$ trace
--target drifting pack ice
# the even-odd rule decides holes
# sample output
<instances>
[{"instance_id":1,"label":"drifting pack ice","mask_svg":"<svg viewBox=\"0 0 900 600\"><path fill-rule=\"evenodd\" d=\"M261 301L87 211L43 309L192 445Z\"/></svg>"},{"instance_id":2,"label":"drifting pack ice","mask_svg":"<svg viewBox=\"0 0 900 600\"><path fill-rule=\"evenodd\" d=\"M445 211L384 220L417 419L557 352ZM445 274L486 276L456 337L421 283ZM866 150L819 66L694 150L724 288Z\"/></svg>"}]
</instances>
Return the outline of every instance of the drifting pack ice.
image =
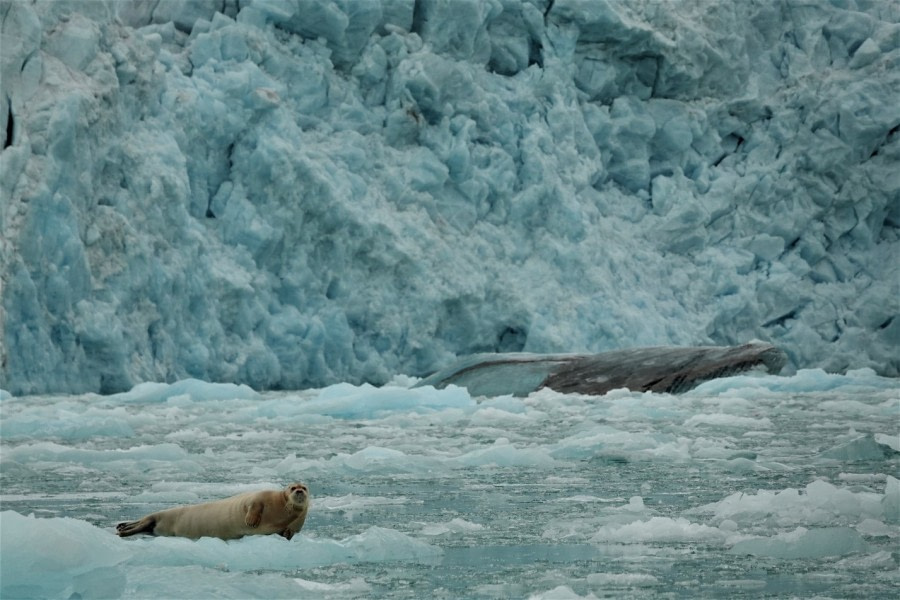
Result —
<instances>
[{"instance_id":1,"label":"drifting pack ice","mask_svg":"<svg viewBox=\"0 0 900 600\"><path fill-rule=\"evenodd\" d=\"M629 346L733 345L755 338L776 344L788 355L787 371L817 367L833 372L869 367L888 377L900 374L898 300L900 221L900 42L896 2L697 2L546 0L260 0L3 2L1 6L0 130L6 134L0 157L0 262L3 312L0 382L12 394L123 392L142 382L192 379L243 383L260 390L320 387L340 382L385 384L396 372L421 377L462 356L483 352L592 353Z\"/></svg>"}]
</instances>

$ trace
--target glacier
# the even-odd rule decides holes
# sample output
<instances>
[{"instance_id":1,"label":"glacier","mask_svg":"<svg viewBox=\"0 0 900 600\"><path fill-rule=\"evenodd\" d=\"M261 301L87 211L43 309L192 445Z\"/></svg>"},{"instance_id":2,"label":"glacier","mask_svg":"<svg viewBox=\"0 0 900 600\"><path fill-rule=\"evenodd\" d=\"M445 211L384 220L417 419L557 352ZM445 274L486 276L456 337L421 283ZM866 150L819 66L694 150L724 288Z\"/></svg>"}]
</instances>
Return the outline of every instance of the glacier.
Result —
<instances>
[{"instance_id":1,"label":"glacier","mask_svg":"<svg viewBox=\"0 0 900 600\"><path fill-rule=\"evenodd\" d=\"M447 365L457 356L481 352L592 352L643 345L737 344L760 338L787 351L789 369L871 369L887 377L900 375L898 227L900 223L900 9L896 3L864 0L659 3L655 0L169 0L32 2L2 0L0 207L2 318L0 387L14 394L123 392L140 383L191 379L245 384L257 390L320 387L340 382L383 384L399 373L419 377Z\"/></svg>"}]
</instances>

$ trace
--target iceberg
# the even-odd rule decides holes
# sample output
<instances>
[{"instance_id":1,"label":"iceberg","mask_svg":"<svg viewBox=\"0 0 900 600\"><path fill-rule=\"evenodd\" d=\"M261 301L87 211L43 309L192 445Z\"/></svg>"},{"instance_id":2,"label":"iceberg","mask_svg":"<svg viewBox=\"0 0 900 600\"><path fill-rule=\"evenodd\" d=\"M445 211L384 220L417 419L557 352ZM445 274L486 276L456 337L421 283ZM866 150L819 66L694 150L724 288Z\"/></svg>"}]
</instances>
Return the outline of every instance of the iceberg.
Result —
<instances>
[{"instance_id":1,"label":"iceberg","mask_svg":"<svg viewBox=\"0 0 900 600\"><path fill-rule=\"evenodd\" d=\"M131 557L131 552L102 530L78 519L36 519L34 515L24 516L14 511L4 510L0 515L3 532L1 539L3 558L0 568L2 582L0 589L4 597L118 597L124 592L126 577L121 565Z\"/></svg>"},{"instance_id":2,"label":"iceberg","mask_svg":"<svg viewBox=\"0 0 900 600\"><path fill-rule=\"evenodd\" d=\"M508 394L523 396L545 387L563 393L578 393L600 395L615 389L677 393L688 391L706 380L729 376L755 369L777 374L787 361L784 353L770 344L752 343L738 347L664 348L642 348L607 352L593 355L540 355L523 353L485 354L468 357L420 381L415 385L442 388L452 384L464 387L474 396L495 396Z\"/></svg>"},{"instance_id":3,"label":"iceberg","mask_svg":"<svg viewBox=\"0 0 900 600\"><path fill-rule=\"evenodd\" d=\"M856 552L864 552L867 546L862 537L853 529L845 527L834 527L809 530L799 526L795 531L775 535L770 538L756 538L737 542L729 551L735 554L748 554L786 559L815 558L844 555Z\"/></svg>"},{"instance_id":4,"label":"iceberg","mask_svg":"<svg viewBox=\"0 0 900 600\"><path fill-rule=\"evenodd\" d=\"M256 390L318 388L341 382L383 384L399 373L422 378L458 358L482 352L589 353L644 346L737 345L756 338L785 349L789 371L873 368L879 375L900 376L898 298L900 226L900 122L897 13L883 2L696 3L474 0L253 0L4 2L0 55L0 282L2 286L0 382L12 395L127 391L140 383L197 380L247 385Z\"/></svg>"},{"instance_id":5,"label":"iceberg","mask_svg":"<svg viewBox=\"0 0 900 600\"><path fill-rule=\"evenodd\" d=\"M840 460L844 462L866 460L882 460L900 454L896 447L897 439L884 439L890 437L883 434L878 438L873 434L858 437L846 443L835 446L821 453L820 458ZM892 442L894 447L888 444Z\"/></svg>"}]
</instances>

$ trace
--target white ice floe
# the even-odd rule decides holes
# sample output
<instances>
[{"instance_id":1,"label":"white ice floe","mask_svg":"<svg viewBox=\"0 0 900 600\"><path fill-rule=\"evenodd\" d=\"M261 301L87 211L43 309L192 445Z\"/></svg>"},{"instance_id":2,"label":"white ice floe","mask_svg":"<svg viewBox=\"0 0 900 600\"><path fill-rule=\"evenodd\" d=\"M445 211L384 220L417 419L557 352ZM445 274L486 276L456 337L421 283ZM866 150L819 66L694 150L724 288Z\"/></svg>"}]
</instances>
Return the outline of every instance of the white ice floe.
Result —
<instances>
[{"instance_id":1,"label":"white ice floe","mask_svg":"<svg viewBox=\"0 0 900 600\"><path fill-rule=\"evenodd\" d=\"M828 527L812 529L799 527L792 531L768 537L750 539L739 541L731 547L730 552L736 554L747 554L786 559L817 558L843 555L865 551L868 545L856 530L846 527Z\"/></svg>"},{"instance_id":2,"label":"white ice floe","mask_svg":"<svg viewBox=\"0 0 900 600\"><path fill-rule=\"evenodd\" d=\"M428 536L438 536L450 534L463 534L483 531L486 527L481 524L470 522L461 518L455 518L445 523L436 523L426 524L422 527L421 534Z\"/></svg>"}]
</instances>

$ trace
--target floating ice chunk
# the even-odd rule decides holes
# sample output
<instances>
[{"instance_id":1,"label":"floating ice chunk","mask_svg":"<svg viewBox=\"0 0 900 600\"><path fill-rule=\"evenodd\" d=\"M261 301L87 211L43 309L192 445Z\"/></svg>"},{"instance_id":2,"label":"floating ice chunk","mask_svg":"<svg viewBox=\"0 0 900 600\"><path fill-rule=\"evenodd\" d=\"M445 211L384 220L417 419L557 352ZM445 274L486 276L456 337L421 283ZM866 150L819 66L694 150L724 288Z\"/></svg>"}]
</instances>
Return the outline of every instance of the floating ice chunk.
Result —
<instances>
[{"instance_id":1,"label":"floating ice chunk","mask_svg":"<svg viewBox=\"0 0 900 600\"><path fill-rule=\"evenodd\" d=\"M879 415L891 418L896 418L897 414L897 401L896 396L892 391L888 391L879 396L873 395L871 399L864 402L859 400L851 399L825 400L818 405L818 409L834 414L863 415ZM882 402L877 402L876 400L882 397L887 398Z\"/></svg>"},{"instance_id":2,"label":"floating ice chunk","mask_svg":"<svg viewBox=\"0 0 900 600\"><path fill-rule=\"evenodd\" d=\"M621 430L604 425L598 425L562 439L551 447L551 456L558 459L573 459L604 458L608 460L625 462L632 459L660 458L670 460L687 459L691 457L691 450L686 439L680 439L673 435L636 433Z\"/></svg>"},{"instance_id":3,"label":"floating ice chunk","mask_svg":"<svg viewBox=\"0 0 900 600\"><path fill-rule=\"evenodd\" d=\"M719 528L691 522L684 518L653 517L646 521L636 521L623 525L613 525L601 527L599 531L590 539L592 543L616 542L621 543L699 541L711 543L724 543L732 533Z\"/></svg>"},{"instance_id":4,"label":"floating ice chunk","mask_svg":"<svg viewBox=\"0 0 900 600\"><path fill-rule=\"evenodd\" d=\"M454 533L470 533L484 530L485 526L477 523L473 523L461 518L455 518L446 523L426 524L422 529L422 534L428 536L436 536Z\"/></svg>"},{"instance_id":5,"label":"floating ice chunk","mask_svg":"<svg viewBox=\"0 0 900 600\"><path fill-rule=\"evenodd\" d=\"M130 551L117 537L84 521L67 518L38 519L33 516L27 517L13 511L3 511L0 515L0 552L3 558L0 562L0 596L7 598L42 597L120 597L125 589L126 577L120 565L130 557Z\"/></svg>"},{"instance_id":6,"label":"floating ice chunk","mask_svg":"<svg viewBox=\"0 0 900 600\"><path fill-rule=\"evenodd\" d=\"M401 496L392 498L377 496L361 496L350 493L344 496L336 497L330 497L316 498L315 503L316 511L320 510L350 512L357 512L373 506L396 505L402 505L411 502L408 498Z\"/></svg>"},{"instance_id":7,"label":"floating ice chunk","mask_svg":"<svg viewBox=\"0 0 900 600\"><path fill-rule=\"evenodd\" d=\"M608 506L613 502L621 502L621 498L605 499L588 496L577 496L556 500L556 502L575 503L596 503L590 511L594 516L587 518L558 518L552 519L547 523L542 532L542 538L556 541L571 539L590 540L598 534L598 530L607 533L616 531L620 528L642 522L652 518L654 511L644 506L643 499L639 496L633 496L627 504L616 506Z\"/></svg>"},{"instance_id":8,"label":"floating ice chunk","mask_svg":"<svg viewBox=\"0 0 900 600\"><path fill-rule=\"evenodd\" d=\"M490 408L503 411L509 413L520 414L526 412L528 407L522 399L510 395L508 396L497 396L483 399L478 406L482 408Z\"/></svg>"},{"instance_id":9,"label":"floating ice chunk","mask_svg":"<svg viewBox=\"0 0 900 600\"><path fill-rule=\"evenodd\" d=\"M771 470L765 466L758 463L754 460L742 457L739 457L727 460L723 464L725 469L731 472L739 473L743 472L762 471Z\"/></svg>"},{"instance_id":10,"label":"floating ice chunk","mask_svg":"<svg viewBox=\"0 0 900 600\"><path fill-rule=\"evenodd\" d=\"M856 526L856 530L862 534L872 537L897 537L900 533L896 528L891 528L881 521L873 519L865 519Z\"/></svg>"},{"instance_id":11,"label":"floating ice chunk","mask_svg":"<svg viewBox=\"0 0 900 600\"><path fill-rule=\"evenodd\" d=\"M423 561L428 562L441 556L444 552L439 548L417 540L407 535L395 530L372 526L361 534L345 539L337 544L351 551L355 560L363 562L405 560L412 561Z\"/></svg>"},{"instance_id":12,"label":"floating ice chunk","mask_svg":"<svg viewBox=\"0 0 900 600\"><path fill-rule=\"evenodd\" d=\"M897 387L896 379L878 376L872 369L865 368L849 371L845 374L828 373L821 369L800 369L794 376L752 375L742 375L711 380L703 383L686 394L700 396L721 394L731 390L755 389L773 392L818 392L838 389L846 387L882 389L889 389Z\"/></svg>"},{"instance_id":13,"label":"floating ice chunk","mask_svg":"<svg viewBox=\"0 0 900 600\"><path fill-rule=\"evenodd\" d=\"M896 524L900 522L900 480L889 475L887 480L884 497L881 502L884 520L887 522Z\"/></svg>"},{"instance_id":14,"label":"floating ice chunk","mask_svg":"<svg viewBox=\"0 0 900 600\"><path fill-rule=\"evenodd\" d=\"M182 461L188 458L189 454L178 445L169 443L154 445L143 445L121 450L117 449L101 450L74 448L50 442L40 442L31 444L24 444L4 451L4 457L21 462L65 462L82 464L89 466L96 463L104 464L126 462L132 465L136 462L149 461Z\"/></svg>"},{"instance_id":15,"label":"floating ice chunk","mask_svg":"<svg viewBox=\"0 0 900 600\"><path fill-rule=\"evenodd\" d=\"M312 581L300 578L293 579L304 592L314 593L316 596L334 594L341 596L350 595L354 597L358 595L368 595L371 590L371 586L361 577L355 577L346 582L330 584Z\"/></svg>"},{"instance_id":16,"label":"floating ice chunk","mask_svg":"<svg viewBox=\"0 0 900 600\"><path fill-rule=\"evenodd\" d=\"M819 480L807 485L802 495L799 490L790 488L777 492L761 489L755 494L735 493L718 502L687 511L691 514L712 512L716 519L727 519L750 526L765 524L779 526L794 524L810 525L815 524L856 523L863 518L880 518L883 513L883 495L872 492L855 492L837 487L827 482Z\"/></svg>"},{"instance_id":17,"label":"floating ice chunk","mask_svg":"<svg viewBox=\"0 0 900 600\"><path fill-rule=\"evenodd\" d=\"M583 596L576 593L570 586L561 585L550 590L530 595L528 600L595 600L598 598L593 593Z\"/></svg>"},{"instance_id":18,"label":"floating ice chunk","mask_svg":"<svg viewBox=\"0 0 900 600\"><path fill-rule=\"evenodd\" d=\"M471 423L474 425L485 425L496 424L499 428L505 424L508 426L516 423L525 424L534 421L534 416L509 412L501 409L490 407L481 407L471 415Z\"/></svg>"},{"instance_id":19,"label":"floating ice chunk","mask_svg":"<svg viewBox=\"0 0 900 600\"><path fill-rule=\"evenodd\" d=\"M365 471L376 469L384 465L392 464L396 464L408 458L403 452L387 448L370 446L348 457L345 462L346 466L354 470Z\"/></svg>"},{"instance_id":20,"label":"floating ice chunk","mask_svg":"<svg viewBox=\"0 0 900 600\"><path fill-rule=\"evenodd\" d=\"M799 527L791 532L777 534L771 537L738 541L729 551L734 554L748 554L786 559L819 558L830 556L840 556L856 552L865 552L869 547L858 532L848 527L830 527L810 530L803 527Z\"/></svg>"},{"instance_id":21,"label":"floating ice chunk","mask_svg":"<svg viewBox=\"0 0 900 600\"><path fill-rule=\"evenodd\" d=\"M556 542L574 540L584 541L592 537L597 531L599 527L605 524L605 520L597 517L591 517L587 518L559 518L551 519L545 526L541 535L542 539L552 540ZM627 520L630 522L634 520L633 516Z\"/></svg>"},{"instance_id":22,"label":"floating ice chunk","mask_svg":"<svg viewBox=\"0 0 900 600\"><path fill-rule=\"evenodd\" d=\"M715 585L718 586L728 588L735 588L748 591L753 590L759 590L763 589L767 586L767 582L764 580L750 579L721 579L715 581Z\"/></svg>"},{"instance_id":23,"label":"floating ice chunk","mask_svg":"<svg viewBox=\"0 0 900 600\"><path fill-rule=\"evenodd\" d=\"M504 598L523 597L526 592L525 586L522 583L517 582L513 583L481 584L471 588L472 593L488 598Z\"/></svg>"},{"instance_id":24,"label":"floating ice chunk","mask_svg":"<svg viewBox=\"0 0 900 600\"><path fill-rule=\"evenodd\" d=\"M134 433L129 416L123 407L110 410L91 408L84 410L70 410L58 405L47 407L39 406L18 414L4 414L3 425L3 437L7 440L36 437L48 437L71 441L83 440L102 437L114 437L125 438L132 437Z\"/></svg>"},{"instance_id":25,"label":"floating ice chunk","mask_svg":"<svg viewBox=\"0 0 900 600\"><path fill-rule=\"evenodd\" d=\"M641 513L646 511L647 509L641 496L634 496L629 499L628 504L619 509L626 512Z\"/></svg>"},{"instance_id":26,"label":"floating ice chunk","mask_svg":"<svg viewBox=\"0 0 900 600\"><path fill-rule=\"evenodd\" d=\"M860 483L871 484L877 482L885 482L887 479L887 475L880 473L840 473L837 478L841 481L853 483Z\"/></svg>"},{"instance_id":27,"label":"floating ice chunk","mask_svg":"<svg viewBox=\"0 0 900 600\"><path fill-rule=\"evenodd\" d=\"M458 457L453 461L461 466L487 466L510 467L516 466L551 467L557 463L546 451L539 448L520 448L514 445L506 438L499 438L490 446L473 450Z\"/></svg>"},{"instance_id":28,"label":"floating ice chunk","mask_svg":"<svg viewBox=\"0 0 900 600\"><path fill-rule=\"evenodd\" d=\"M654 516L654 511L645 506L641 496L633 496L628 503L620 506L606 506L602 505L614 501L621 501L621 499L607 500L598 499L603 503L592 511L596 516L584 519L554 519L549 522L542 532L542 538L559 540L571 538L589 539L596 534L599 528L604 527L607 532L619 527L629 525L638 521L650 519Z\"/></svg>"},{"instance_id":29,"label":"floating ice chunk","mask_svg":"<svg viewBox=\"0 0 900 600\"><path fill-rule=\"evenodd\" d=\"M655 576L643 573L594 573L587 576L586 580L589 585L609 587L620 587L647 586L656 584L659 580Z\"/></svg>"},{"instance_id":30,"label":"floating ice chunk","mask_svg":"<svg viewBox=\"0 0 900 600\"><path fill-rule=\"evenodd\" d=\"M772 428L772 423L770 419L764 417L760 418L744 417L730 414L716 413L711 414L697 414L685 420L684 427L695 427L701 425L707 425L715 427L731 427L749 429L768 429Z\"/></svg>"},{"instance_id":31,"label":"floating ice chunk","mask_svg":"<svg viewBox=\"0 0 900 600\"><path fill-rule=\"evenodd\" d=\"M876 443L886 446L897 452L900 452L900 435L874 434L874 439Z\"/></svg>"},{"instance_id":32,"label":"floating ice chunk","mask_svg":"<svg viewBox=\"0 0 900 600\"><path fill-rule=\"evenodd\" d=\"M622 500L621 498L614 498L610 499L591 495L583 495L579 494L574 496L562 498L554 499L553 502L568 503L575 503L579 504L584 503L605 503L618 502ZM641 497L637 496L632 498L632 501L638 500L643 509L643 502Z\"/></svg>"},{"instance_id":33,"label":"floating ice chunk","mask_svg":"<svg viewBox=\"0 0 900 600\"><path fill-rule=\"evenodd\" d=\"M143 383L137 385L129 391L111 396L112 401L127 403L161 403L175 397L187 395L194 401L226 400L237 399L256 399L260 396L247 385L239 385L223 383L211 383L193 379L185 379L172 384L158 383Z\"/></svg>"},{"instance_id":34,"label":"floating ice chunk","mask_svg":"<svg viewBox=\"0 0 900 600\"><path fill-rule=\"evenodd\" d=\"M896 559L892 552L888 551L879 551L863 554L856 554L834 561L833 565L836 573L845 569L850 570L870 569L896 573L897 565Z\"/></svg>"},{"instance_id":35,"label":"floating ice chunk","mask_svg":"<svg viewBox=\"0 0 900 600\"><path fill-rule=\"evenodd\" d=\"M339 418L374 418L394 412L432 412L452 408L463 408L474 407L476 403L464 388L452 386L439 390L428 388L407 389L400 387L387 387L377 388L368 384L357 386L346 383L342 383L324 388L316 398L302 403L296 410L304 413L326 415Z\"/></svg>"},{"instance_id":36,"label":"floating ice chunk","mask_svg":"<svg viewBox=\"0 0 900 600\"><path fill-rule=\"evenodd\" d=\"M287 476L299 472L311 472L324 474L343 473L374 473L385 472L396 473L400 472L411 473L446 468L440 459L424 456L410 455L398 450L375 446L370 446L351 454L341 453L327 459L313 459L299 458L293 455L287 457L275 466L275 471Z\"/></svg>"},{"instance_id":37,"label":"floating ice chunk","mask_svg":"<svg viewBox=\"0 0 900 600\"><path fill-rule=\"evenodd\" d=\"M823 458L851 461L883 460L899 454L896 448L878 440L897 442L892 437L881 434L878 438L870 433L822 452L819 456Z\"/></svg>"}]
</instances>

